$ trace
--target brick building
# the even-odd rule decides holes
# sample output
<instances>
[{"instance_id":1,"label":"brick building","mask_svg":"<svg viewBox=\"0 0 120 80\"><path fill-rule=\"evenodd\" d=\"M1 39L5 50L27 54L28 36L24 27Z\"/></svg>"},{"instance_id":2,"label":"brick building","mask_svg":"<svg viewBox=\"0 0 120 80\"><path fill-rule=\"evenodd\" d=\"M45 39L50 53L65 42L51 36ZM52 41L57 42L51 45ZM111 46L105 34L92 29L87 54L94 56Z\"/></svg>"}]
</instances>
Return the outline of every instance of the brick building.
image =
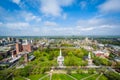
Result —
<instances>
[{"instance_id":1,"label":"brick building","mask_svg":"<svg viewBox=\"0 0 120 80\"><path fill-rule=\"evenodd\" d=\"M17 57L16 52L16 50L13 50L11 51L12 57L13 58Z\"/></svg>"},{"instance_id":2,"label":"brick building","mask_svg":"<svg viewBox=\"0 0 120 80\"><path fill-rule=\"evenodd\" d=\"M21 43L16 43L16 51L17 55L18 53L23 51L23 48Z\"/></svg>"},{"instance_id":3,"label":"brick building","mask_svg":"<svg viewBox=\"0 0 120 80\"><path fill-rule=\"evenodd\" d=\"M26 40L25 41L24 43L16 43L16 51L17 55L19 52L23 52L23 51L27 52L31 52L32 50L32 48L31 43Z\"/></svg>"}]
</instances>

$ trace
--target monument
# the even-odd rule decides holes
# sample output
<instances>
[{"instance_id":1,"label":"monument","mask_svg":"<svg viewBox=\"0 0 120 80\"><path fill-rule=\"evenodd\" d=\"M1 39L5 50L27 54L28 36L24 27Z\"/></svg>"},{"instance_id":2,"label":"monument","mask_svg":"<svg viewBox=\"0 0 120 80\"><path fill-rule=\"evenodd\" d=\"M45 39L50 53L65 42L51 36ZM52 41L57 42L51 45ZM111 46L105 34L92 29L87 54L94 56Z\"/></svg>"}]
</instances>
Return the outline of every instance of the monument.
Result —
<instances>
[{"instance_id":1,"label":"monument","mask_svg":"<svg viewBox=\"0 0 120 80\"><path fill-rule=\"evenodd\" d=\"M92 66L93 63L92 62L91 55L89 51L88 58L88 66Z\"/></svg>"},{"instance_id":2,"label":"monument","mask_svg":"<svg viewBox=\"0 0 120 80\"><path fill-rule=\"evenodd\" d=\"M63 58L61 50L60 48L60 53L57 59L57 61L59 66L57 67L62 68L64 67L63 62L64 64L64 56Z\"/></svg>"}]
</instances>

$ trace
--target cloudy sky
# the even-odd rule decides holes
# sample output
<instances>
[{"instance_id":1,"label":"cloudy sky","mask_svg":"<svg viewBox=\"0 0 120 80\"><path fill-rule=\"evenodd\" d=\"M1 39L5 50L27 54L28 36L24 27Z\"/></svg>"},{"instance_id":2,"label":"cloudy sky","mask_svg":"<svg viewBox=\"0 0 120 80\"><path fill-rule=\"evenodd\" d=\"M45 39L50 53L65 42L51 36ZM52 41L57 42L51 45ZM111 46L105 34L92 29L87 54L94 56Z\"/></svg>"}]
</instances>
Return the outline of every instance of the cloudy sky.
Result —
<instances>
[{"instance_id":1,"label":"cloudy sky","mask_svg":"<svg viewBox=\"0 0 120 80\"><path fill-rule=\"evenodd\" d=\"M120 0L0 0L0 36L40 36L59 35L120 35Z\"/></svg>"}]
</instances>

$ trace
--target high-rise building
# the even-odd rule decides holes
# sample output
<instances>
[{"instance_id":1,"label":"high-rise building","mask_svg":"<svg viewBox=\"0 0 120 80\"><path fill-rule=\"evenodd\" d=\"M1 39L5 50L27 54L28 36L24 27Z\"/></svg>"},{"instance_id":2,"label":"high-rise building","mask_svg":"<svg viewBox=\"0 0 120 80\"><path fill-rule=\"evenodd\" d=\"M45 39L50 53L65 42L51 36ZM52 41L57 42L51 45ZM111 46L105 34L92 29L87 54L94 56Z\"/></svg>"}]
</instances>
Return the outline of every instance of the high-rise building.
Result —
<instances>
[{"instance_id":1,"label":"high-rise building","mask_svg":"<svg viewBox=\"0 0 120 80\"><path fill-rule=\"evenodd\" d=\"M11 42L12 40L12 38L11 37L7 37L8 42Z\"/></svg>"}]
</instances>

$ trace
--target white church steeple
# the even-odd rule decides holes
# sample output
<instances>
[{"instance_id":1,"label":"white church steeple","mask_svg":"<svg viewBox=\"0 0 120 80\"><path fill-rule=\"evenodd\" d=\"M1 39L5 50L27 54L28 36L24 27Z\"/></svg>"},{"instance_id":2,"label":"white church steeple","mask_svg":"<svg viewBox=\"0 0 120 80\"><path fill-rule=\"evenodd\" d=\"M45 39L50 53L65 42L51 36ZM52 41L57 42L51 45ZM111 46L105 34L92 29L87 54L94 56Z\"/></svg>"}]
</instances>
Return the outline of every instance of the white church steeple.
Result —
<instances>
[{"instance_id":1,"label":"white church steeple","mask_svg":"<svg viewBox=\"0 0 120 80\"><path fill-rule=\"evenodd\" d=\"M59 56L62 56L62 53L60 48L60 52Z\"/></svg>"},{"instance_id":2,"label":"white church steeple","mask_svg":"<svg viewBox=\"0 0 120 80\"><path fill-rule=\"evenodd\" d=\"M91 57L91 53L89 51L88 58L88 66L92 66L93 65Z\"/></svg>"},{"instance_id":3,"label":"white church steeple","mask_svg":"<svg viewBox=\"0 0 120 80\"><path fill-rule=\"evenodd\" d=\"M91 56L89 51L88 58L89 59L91 59Z\"/></svg>"},{"instance_id":4,"label":"white church steeple","mask_svg":"<svg viewBox=\"0 0 120 80\"><path fill-rule=\"evenodd\" d=\"M63 62L64 64L64 57L62 56L62 52L60 48L60 52L58 57L57 60L59 67L59 68L63 68L64 67Z\"/></svg>"}]
</instances>

